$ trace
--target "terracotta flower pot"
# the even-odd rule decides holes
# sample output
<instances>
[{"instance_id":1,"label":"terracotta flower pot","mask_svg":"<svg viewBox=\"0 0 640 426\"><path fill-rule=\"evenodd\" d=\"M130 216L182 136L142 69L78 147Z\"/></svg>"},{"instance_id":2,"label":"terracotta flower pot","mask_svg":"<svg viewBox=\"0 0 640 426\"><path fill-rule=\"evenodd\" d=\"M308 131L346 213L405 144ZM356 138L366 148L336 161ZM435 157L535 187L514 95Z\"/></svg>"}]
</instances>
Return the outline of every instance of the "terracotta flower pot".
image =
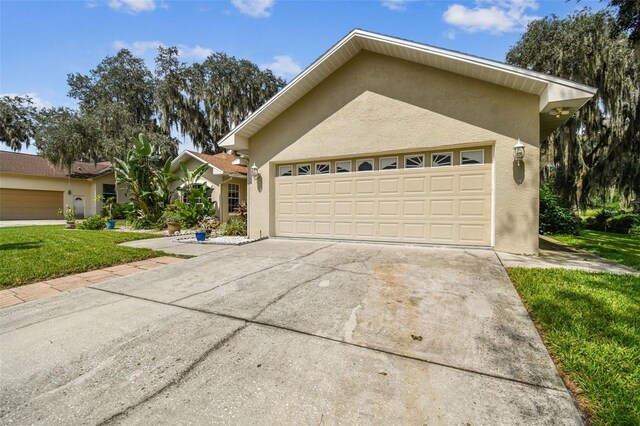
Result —
<instances>
[{"instance_id":1,"label":"terracotta flower pot","mask_svg":"<svg viewBox=\"0 0 640 426\"><path fill-rule=\"evenodd\" d=\"M76 222L74 221L67 221L66 224L66 229L75 229L76 227Z\"/></svg>"},{"instance_id":2,"label":"terracotta flower pot","mask_svg":"<svg viewBox=\"0 0 640 426\"><path fill-rule=\"evenodd\" d=\"M179 223L168 223L167 226L167 230L168 228L169 235L173 235L177 232L181 230L181 224Z\"/></svg>"}]
</instances>

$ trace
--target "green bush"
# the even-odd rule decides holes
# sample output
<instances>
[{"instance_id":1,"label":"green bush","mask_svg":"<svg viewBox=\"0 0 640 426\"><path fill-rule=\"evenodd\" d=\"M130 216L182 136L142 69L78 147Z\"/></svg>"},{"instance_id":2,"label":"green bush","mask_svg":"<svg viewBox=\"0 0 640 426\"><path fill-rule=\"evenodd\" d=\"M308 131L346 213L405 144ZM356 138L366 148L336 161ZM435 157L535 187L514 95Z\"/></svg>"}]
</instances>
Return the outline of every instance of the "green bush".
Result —
<instances>
[{"instance_id":1,"label":"green bush","mask_svg":"<svg viewBox=\"0 0 640 426\"><path fill-rule=\"evenodd\" d=\"M581 227L579 220L566 208L560 205L560 197L555 194L544 184L540 189L540 202L539 225L539 232L544 235L546 234L561 233L577 235Z\"/></svg>"},{"instance_id":2,"label":"green bush","mask_svg":"<svg viewBox=\"0 0 640 426\"><path fill-rule=\"evenodd\" d=\"M111 207L111 215L113 220L126 219L130 210L132 209L132 205L129 203L114 203ZM102 210L102 215L106 217L110 214L104 206Z\"/></svg>"},{"instance_id":3,"label":"green bush","mask_svg":"<svg viewBox=\"0 0 640 426\"><path fill-rule=\"evenodd\" d=\"M630 235L639 235L640 237L640 225L636 225L632 227L629 232Z\"/></svg>"},{"instance_id":4,"label":"green bush","mask_svg":"<svg viewBox=\"0 0 640 426\"><path fill-rule=\"evenodd\" d=\"M612 212L608 210L600 210L594 217L589 217L584 221L584 225L586 229L598 231L604 231L607 225L607 221L614 216Z\"/></svg>"},{"instance_id":5,"label":"green bush","mask_svg":"<svg viewBox=\"0 0 640 426\"><path fill-rule=\"evenodd\" d=\"M246 222L239 218L232 218L225 223L220 226L221 234L227 236L247 236Z\"/></svg>"},{"instance_id":6,"label":"green bush","mask_svg":"<svg viewBox=\"0 0 640 426\"><path fill-rule=\"evenodd\" d=\"M100 230L105 229L106 219L99 215L98 215L88 218L81 222L77 224L77 229L88 230Z\"/></svg>"},{"instance_id":7,"label":"green bush","mask_svg":"<svg viewBox=\"0 0 640 426\"><path fill-rule=\"evenodd\" d=\"M606 223L607 231L612 232L624 234L629 234L632 228L636 226L640 225L640 215L632 213L625 213L609 218Z\"/></svg>"}]
</instances>

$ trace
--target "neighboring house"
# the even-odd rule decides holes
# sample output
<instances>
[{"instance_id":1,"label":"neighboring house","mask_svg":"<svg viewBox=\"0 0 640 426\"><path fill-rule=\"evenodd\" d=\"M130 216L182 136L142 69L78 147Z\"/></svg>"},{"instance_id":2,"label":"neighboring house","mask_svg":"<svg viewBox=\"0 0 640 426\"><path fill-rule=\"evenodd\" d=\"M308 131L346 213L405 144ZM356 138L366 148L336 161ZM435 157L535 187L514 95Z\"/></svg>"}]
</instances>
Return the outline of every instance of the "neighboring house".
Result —
<instances>
[{"instance_id":1,"label":"neighboring house","mask_svg":"<svg viewBox=\"0 0 640 426\"><path fill-rule=\"evenodd\" d=\"M63 219L56 213L67 206L72 206L78 218L90 217L101 212L103 203L94 199L101 193L104 197L116 197L118 202L128 201L122 191L116 191L115 176L110 163L106 162L96 163L74 162L70 174L65 170L53 167L43 158L37 155L0 151L0 220Z\"/></svg>"},{"instance_id":2,"label":"neighboring house","mask_svg":"<svg viewBox=\"0 0 640 426\"><path fill-rule=\"evenodd\" d=\"M172 161L171 171L181 176L180 162L189 170L194 170L204 164L209 166L208 170L204 173L199 182L213 189L211 197L218 204L218 218L223 222L236 215L236 209L240 201L246 201L247 179L247 172L246 161L233 155L226 153L211 155L185 150ZM178 190L178 196L180 196L179 190L180 182L174 187Z\"/></svg>"},{"instance_id":3,"label":"neighboring house","mask_svg":"<svg viewBox=\"0 0 640 426\"><path fill-rule=\"evenodd\" d=\"M492 247L507 252L538 254L539 146L540 142L592 97L597 89L490 60L355 29L295 78L287 86L220 141L221 146L249 156L249 163L256 166L257 177L248 179L248 237L271 236L303 237ZM526 149L523 161L514 160L514 151L519 139Z\"/></svg>"}]
</instances>

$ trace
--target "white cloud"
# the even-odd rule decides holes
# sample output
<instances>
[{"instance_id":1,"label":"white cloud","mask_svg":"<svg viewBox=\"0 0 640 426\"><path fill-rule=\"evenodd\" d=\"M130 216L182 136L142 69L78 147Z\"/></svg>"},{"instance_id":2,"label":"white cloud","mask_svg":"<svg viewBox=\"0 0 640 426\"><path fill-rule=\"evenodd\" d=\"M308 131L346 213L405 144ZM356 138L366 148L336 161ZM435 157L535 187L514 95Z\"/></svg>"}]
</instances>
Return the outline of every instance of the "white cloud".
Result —
<instances>
[{"instance_id":1,"label":"white cloud","mask_svg":"<svg viewBox=\"0 0 640 426\"><path fill-rule=\"evenodd\" d=\"M518 31L523 30L529 22L540 17L527 14L528 9L535 10L539 7L536 0L475 0L475 7L469 8L460 4L453 4L444 12L443 17L446 22L467 32L471 33L485 31L495 34Z\"/></svg>"},{"instance_id":2,"label":"white cloud","mask_svg":"<svg viewBox=\"0 0 640 426\"><path fill-rule=\"evenodd\" d=\"M113 9L118 11L122 11L127 13L134 14L141 12L149 12L155 10L156 6L155 0L108 0L108 6Z\"/></svg>"},{"instance_id":3,"label":"white cloud","mask_svg":"<svg viewBox=\"0 0 640 426\"><path fill-rule=\"evenodd\" d=\"M269 64L264 64L259 67L262 69L269 69L275 74L282 77L293 77L300 73L302 70L301 66L294 62L294 61L290 56L284 55L273 56L274 61Z\"/></svg>"},{"instance_id":4,"label":"white cloud","mask_svg":"<svg viewBox=\"0 0 640 426\"><path fill-rule=\"evenodd\" d=\"M382 2L381 0L381 5L393 11L405 11L409 0L383 0Z\"/></svg>"},{"instance_id":5,"label":"white cloud","mask_svg":"<svg viewBox=\"0 0 640 426\"><path fill-rule=\"evenodd\" d=\"M0 94L0 97L8 96L10 97L14 97L18 96L23 97L30 97L32 101L32 105L39 109L42 108L48 108L53 107L51 103L39 97L36 92L30 92L22 94L12 93L4 93Z\"/></svg>"},{"instance_id":6,"label":"white cloud","mask_svg":"<svg viewBox=\"0 0 640 426\"><path fill-rule=\"evenodd\" d=\"M271 13L270 9L274 6L275 0L231 0L233 6L237 8L241 13L254 17L258 18L269 17Z\"/></svg>"},{"instance_id":7,"label":"white cloud","mask_svg":"<svg viewBox=\"0 0 640 426\"><path fill-rule=\"evenodd\" d=\"M156 54L159 47L167 47L166 44L156 40L152 41L134 41L132 44L121 40L113 41L113 48L117 50L123 49L127 49L137 56L144 56L149 53ZM191 46L180 44L174 46L178 48L178 55L183 59L204 59L213 53L212 49L203 47L199 45Z\"/></svg>"},{"instance_id":8,"label":"white cloud","mask_svg":"<svg viewBox=\"0 0 640 426\"><path fill-rule=\"evenodd\" d=\"M449 29L443 33L444 37L450 40L454 40L456 38L456 34L455 30Z\"/></svg>"}]
</instances>

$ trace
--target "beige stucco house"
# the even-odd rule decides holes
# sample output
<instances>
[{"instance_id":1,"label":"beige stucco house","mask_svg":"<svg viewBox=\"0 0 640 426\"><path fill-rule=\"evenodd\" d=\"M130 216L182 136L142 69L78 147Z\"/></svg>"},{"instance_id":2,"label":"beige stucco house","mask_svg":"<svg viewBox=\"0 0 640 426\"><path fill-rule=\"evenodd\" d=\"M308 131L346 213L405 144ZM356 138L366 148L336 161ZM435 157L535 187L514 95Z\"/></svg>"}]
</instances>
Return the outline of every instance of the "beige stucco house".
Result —
<instances>
[{"instance_id":1,"label":"beige stucco house","mask_svg":"<svg viewBox=\"0 0 640 426\"><path fill-rule=\"evenodd\" d=\"M101 194L105 197L115 196L118 202L129 201L122 191L116 189L115 175L109 162L100 163L74 162L70 173L66 170L52 167L45 159L37 155L0 151L0 220L17 220L62 219L57 213L66 206L72 206L78 218L90 217L101 212L104 203L96 200L96 196Z\"/></svg>"},{"instance_id":2,"label":"beige stucco house","mask_svg":"<svg viewBox=\"0 0 640 426\"><path fill-rule=\"evenodd\" d=\"M222 139L221 146L248 155L255 176L248 179L248 231L250 237L273 236L418 243L490 247L507 252L538 254L539 145L541 141L593 96L595 89L573 82L489 60L356 29L321 56L274 97ZM521 162L514 158L514 148L521 140L526 152Z\"/></svg>"},{"instance_id":3,"label":"beige stucco house","mask_svg":"<svg viewBox=\"0 0 640 426\"><path fill-rule=\"evenodd\" d=\"M227 153L211 155L185 150L178 155L172 162L171 171L179 175L182 174L180 163L184 164L187 169L192 171L204 164L210 166L197 182L212 188L212 200L217 202L218 208L218 218L225 223L229 218L237 215L236 208L241 201L246 201L247 187L247 171L246 160ZM176 196L180 196L180 182L176 182L174 187L177 191Z\"/></svg>"}]
</instances>

